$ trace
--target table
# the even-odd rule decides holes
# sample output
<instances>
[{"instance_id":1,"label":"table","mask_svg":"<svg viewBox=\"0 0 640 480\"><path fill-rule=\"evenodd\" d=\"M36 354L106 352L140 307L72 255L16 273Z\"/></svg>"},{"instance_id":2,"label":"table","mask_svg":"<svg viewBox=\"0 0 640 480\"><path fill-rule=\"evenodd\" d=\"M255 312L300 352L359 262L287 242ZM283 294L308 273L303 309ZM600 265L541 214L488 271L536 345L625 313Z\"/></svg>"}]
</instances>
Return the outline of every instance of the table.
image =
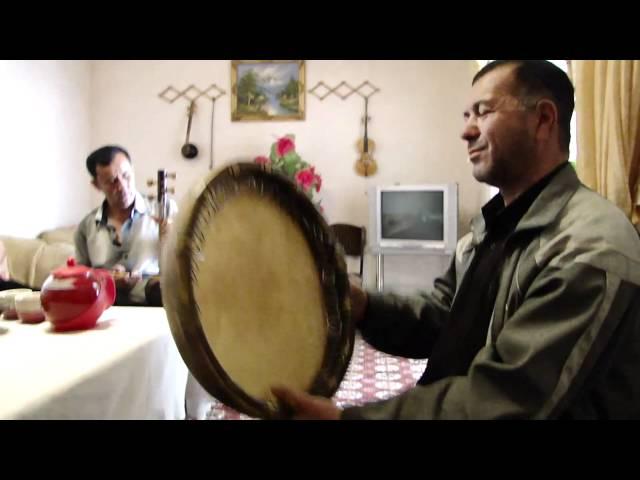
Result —
<instances>
[{"instance_id":1,"label":"table","mask_svg":"<svg viewBox=\"0 0 640 480\"><path fill-rule=\"evenodd\" d=\"M151 307L111 307L103 313L94 329L80 332L54 333L49 322L34 325L24 324L16 320L0 320L0 419L185 419L185 389L188 373L171 334L164 309Z\"/></svg>"}]
</instances>

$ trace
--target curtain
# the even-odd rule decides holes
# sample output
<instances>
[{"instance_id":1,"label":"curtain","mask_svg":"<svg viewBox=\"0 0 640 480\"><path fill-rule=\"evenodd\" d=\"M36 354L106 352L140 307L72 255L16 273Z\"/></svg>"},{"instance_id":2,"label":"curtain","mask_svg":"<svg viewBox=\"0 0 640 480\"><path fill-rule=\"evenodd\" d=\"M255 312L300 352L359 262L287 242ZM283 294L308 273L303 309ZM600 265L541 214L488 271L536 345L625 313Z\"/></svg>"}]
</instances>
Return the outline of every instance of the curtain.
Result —
<instances>
[{"instance_id":1,"label":"curtain","mask_svg":"<svg viewBox=\"0 0 640 480\"><path fill-rule=\"evenodd\" d=\"M640 222L640 193L638 186L640 163L640 60L573 60L570 64L570 70L575 87L576 103L578 156L577 161L577 172L582 182L621 208L636 225Z\"/></svg>"}]
</instances>

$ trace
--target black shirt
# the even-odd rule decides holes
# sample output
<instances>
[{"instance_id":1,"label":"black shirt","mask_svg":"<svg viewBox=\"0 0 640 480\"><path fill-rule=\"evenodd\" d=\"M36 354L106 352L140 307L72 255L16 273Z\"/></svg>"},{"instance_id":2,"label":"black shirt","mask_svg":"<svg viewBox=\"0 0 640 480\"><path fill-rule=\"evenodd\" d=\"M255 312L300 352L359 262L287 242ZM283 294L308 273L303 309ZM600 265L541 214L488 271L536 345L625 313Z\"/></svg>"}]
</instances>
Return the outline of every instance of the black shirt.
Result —
<instances>
[{"instance_id":1,"label":"black shirt","mask_svg":"<svg viewBox=\"0 0 640 480\"><path fill-rule=\"evenodd\" d=\"M482 208L487 233L482 242L478 245L473 259L458 288L450 313L449 319L443 327L435 344L426 369L418 384L425 385L449 376L466 375L472 360L486 343L490 320L492 316L501 273L509 242L516 227L540 193L565 164L563 164L542 179L506 207L501 194L497 195Z\"/></svg>"}]
</instances>

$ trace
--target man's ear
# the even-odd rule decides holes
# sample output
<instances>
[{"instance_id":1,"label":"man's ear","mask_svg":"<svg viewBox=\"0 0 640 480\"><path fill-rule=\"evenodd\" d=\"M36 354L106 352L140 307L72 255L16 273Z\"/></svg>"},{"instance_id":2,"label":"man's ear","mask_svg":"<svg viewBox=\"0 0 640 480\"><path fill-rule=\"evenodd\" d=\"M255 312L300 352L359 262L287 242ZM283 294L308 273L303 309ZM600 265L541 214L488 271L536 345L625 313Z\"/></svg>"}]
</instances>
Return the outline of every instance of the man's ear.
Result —
<instances>
[{"instance_id":1,"label":"man's ear","mask_svg":"<svg viewBox=\"0 0 640 480\"><path fill-rule=\"evenodd\" d=\"M558 132L558 113L556 105L551 100L545 99L540 99L536 105L537 119L536 138L542 140L548 140L552 136L554 131Z\"/></svg>"},{"instance_id":2,"label":"man's ear","mask_svg":"<svg viewBox=\"0 0 640 480\"><path fill-rule=\"evenodd\" d=\"M90 183L98 190L101 191L100 187L99 187L96 179L94 178L93 178Z\"/></svg>"}]
</instances>

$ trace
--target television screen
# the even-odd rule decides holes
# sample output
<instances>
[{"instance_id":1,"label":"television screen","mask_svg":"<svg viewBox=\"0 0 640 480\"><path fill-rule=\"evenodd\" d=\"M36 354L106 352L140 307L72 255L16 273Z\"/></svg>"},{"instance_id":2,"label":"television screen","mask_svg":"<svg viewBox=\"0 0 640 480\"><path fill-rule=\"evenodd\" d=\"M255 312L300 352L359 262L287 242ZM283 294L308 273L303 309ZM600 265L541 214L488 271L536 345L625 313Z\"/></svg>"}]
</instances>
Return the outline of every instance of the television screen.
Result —
<instances>
[{"instance_id":1,"label":"television screen","mask_svg":"<svg viewBox=\"0 0 640 480\"><path fill-rule=\"evenodd\" d=\"M381 196L381 239L388 239L428 241L444 241L444 191L382 191Z\"/></svg>"}]
</instances>

